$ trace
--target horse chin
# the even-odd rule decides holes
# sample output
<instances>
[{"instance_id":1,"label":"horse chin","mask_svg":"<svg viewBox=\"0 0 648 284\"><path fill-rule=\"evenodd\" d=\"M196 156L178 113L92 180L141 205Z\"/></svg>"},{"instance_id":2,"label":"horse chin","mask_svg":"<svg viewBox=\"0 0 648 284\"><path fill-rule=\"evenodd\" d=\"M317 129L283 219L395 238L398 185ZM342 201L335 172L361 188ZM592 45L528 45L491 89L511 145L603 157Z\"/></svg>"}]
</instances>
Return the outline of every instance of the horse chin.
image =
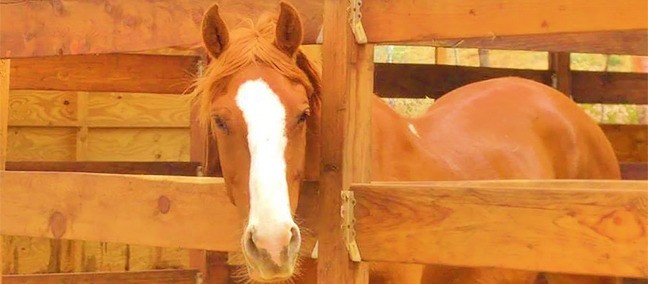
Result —
<instances>
[{"instance_id":1,"label":"horse chin","mask_svg":"<svg viewBox=\"0 0 648 284\"><path fill-rule=\"evenodd\" d=\"M244 250L243 255L245 259L245 266L248 272L248 276L252 283L285 283L293 278L297 265L297 261L296 257L292 258L290 262L279 267L275 264L269 261L251 261L250 258Z\"/></svg>"}]
</instances>

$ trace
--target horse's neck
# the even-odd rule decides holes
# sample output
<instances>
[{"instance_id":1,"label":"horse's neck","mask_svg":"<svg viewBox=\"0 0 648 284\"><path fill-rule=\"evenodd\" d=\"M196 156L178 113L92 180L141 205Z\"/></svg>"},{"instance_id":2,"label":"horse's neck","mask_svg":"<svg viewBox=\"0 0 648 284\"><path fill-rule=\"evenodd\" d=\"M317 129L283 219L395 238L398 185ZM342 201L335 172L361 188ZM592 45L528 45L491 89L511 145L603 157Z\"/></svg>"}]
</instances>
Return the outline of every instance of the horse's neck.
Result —
<instances>
[{"instance_id":1,"label":"horse's neck","mask_svg":"<svg viewBox=\"0 0 648 284\"><path fill-rule=\"evenodd\" d=\"M424 180L453 179L455 173L451 170L451 166L444 160L442 155L435 154L434 149L426 149L415 133L416 129L410 126L410 120L401 116L377 96L374 96L372 114L372 180ZM317 180L319 176L320 154L320 110L316 108L313 119L309 121L307 137L306 162L306 169L305 176L306 180Z\"/></svg>"}]
</instances>

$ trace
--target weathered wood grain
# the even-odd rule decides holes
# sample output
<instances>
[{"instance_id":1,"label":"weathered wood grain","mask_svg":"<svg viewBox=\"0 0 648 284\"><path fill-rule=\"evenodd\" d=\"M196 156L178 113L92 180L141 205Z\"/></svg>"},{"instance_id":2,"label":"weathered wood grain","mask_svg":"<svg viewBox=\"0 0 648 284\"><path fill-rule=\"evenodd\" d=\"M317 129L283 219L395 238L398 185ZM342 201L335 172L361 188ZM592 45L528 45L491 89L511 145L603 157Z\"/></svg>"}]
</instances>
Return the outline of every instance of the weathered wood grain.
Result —
<instances>
[{"instance_id":1,"label":"weathered wood grain","mask_svg":"<svg viewBox=\"0 0 648 284\"><path fill-rule=\"evenodd\" d=\"M63 283L70 284L103 284L116 283L133 284L137 283L141 284L146 283L167 283L190 284L195 284L197 277L197 271L188 269L169 269L165 270L155 270L131 272L98 272L76 273L60 273L38 274L16 275L8 275L3 277L4 284L59 284Z\"/></svg>"},{"instance_id":2,"label":"weathered wood grain","mask_svg":"<svg viewBox=\"0 0 648 284\"><path fill-rule=\"evenodd\" d=\"M411 42L407 44L415 45L425 45L450 48L476 48L506 50L523 50L557 52L571 52L590 53L609 54L648 55L648 34L644 28L639 30L612 31L604 32L566 33L561 33L537 35L519 35L511 36L491 35L479 37L433 40L429 41Z\"/></svg>"},{"instance_id":3,"label":"weathered wood grain","mask_svg":"<svg viewBox=\"0 0 648 284\"><path fill-rule=\"evenodd\" d=\"M9 124L13 126L77 126L77 98L80 92L64 91L21 90L13 90L10 92L9 105Z\"/></svg>"},{"instance_id":4,"label":"weathered wood grain","mask_svg":"<svg viewBox=\"0 0 648 284\"><path fill-rule=\"evenodd\" d=\"M126 174L164 175L185 176L197 176L197 167L201 164L197 162L137 162L109 161L105 162L95 161L85 161L81 162L77 161L53 162L32 161L26 162L22 161L8 161L6 170L11 171L46 171L69 172L103 173Z\"/></svg>"},{"instance_id":5,"label":"weathered wood grain","mask_svg":"<svg viewBox=\"0 0 648 284\"><path fill-rule=\"evenodd\" d=\"M507 36L515 35L545 34L575 32L616 31L639 29L648 29L648 4L641 0L632 0L616 3L600 0L593 1L577 0L566 2L557 0L547 1L536 0L480 1L463 1L443 0L439 1L416 0L412 1L372 1L363 3L362 20L370 43L395 42L430 41L436 39Z\"/></svg>"},{"instance_id":6,"label":"weathered wood grain","mask_svg":"<svg viewBox=\"0 0 648 284\"><path fill-rule=\"evenodd\" d=\"M160 94L140 93L91 93L89 97L87 122L90 127L121 127L125 126L132 127L189 127L190 102L191 96L161 96Z\"/></svg>"},{"instance_id":7,"label":"weathered wood grain","mask_svg":"<svg viewBox=\"0 0 648 284\"><path fill-rule=\"evenodd\" d=\"M553 272L638 277L648 277L647 245L648 203L648 181L494 181L489 182L382 183L373 185L357 184L352 187L356 197L356 224L357 238L363 258L368 261L377 260L442 264L454 266L482 266Z\"/></svg>"},{"instance_id":8,"label":"weathered wood grain","mask_svg":"<svg viewBox=\"0 0 648 284\"><path fill-rule=\"evenodd\" d=\"M0 233L7 235L95 241L175 248L189 248L219 251L238 251L240 244L239 239L243 224L234 206L229 202L222 178L209 178L166 176L46 172L23 172L5 171L0 173L0 193L3 197L0 201L3 209L0 213L0 220L3 224ZM317 214L317 187L306 182L301 194L298 216L306 225L313 224ZM304 253L310 253L314 242L309 234L305 233ZM195 216L208 216L203 219Z\"/></svg>"},{"instance_id":9,"label":"weathered wood grain","mask_svg":"<svg viewBox=\"0 0 648 284\"><path fill-rule=\"evenodd\" d=\"M2 194L2 234L65 239L75 239L171 247L202 248L217 250L236 250L241 223L233 205L229 202L221 179L160 176L129 176L101 174L41 172L2 172L1 186ZM198 218L194 216L215 216L212 218Z\"/></svg>"},{"instance_id":10,"label":"weathered wood grain","mask_svg":"<svg viewBox=\"0 0 648 284\"><path fill-rule=\"evenodd\" d=\"M88 139L88 148L87 159L90 161L189 161L189 128L156 129L156 128L132 128L127 129L121 128L94 128L89 130Z\"/></svg>"},{"instance_id":11,"label":"weathered wood grain","mask_svg":"<svg viewBox=\"0 0 648 284\"><path fill-rule=\"evenodd\" d=\"M49 90L76 91L121 92L157 93L174 94L183 93L188 90L194 78L198 57L146 55L134 54L106 54L98 55L59 56L39 58L23 58L12 60L10 89Z\"/></svg>"},{"instance_id":12,"label":"weathered wood grain","mask_svg":"<svg viewBox=\"0 0 648 284\"><path fill-rule=\"evenodd\" d=\"M488 79L510 76L516 76L536 81L552 87L552 72L544 70L475 67L423 64L391 64L377 63L376 66L374 91L382 97L409 98L422 98L427 97L438 98L450 91L470 83ZM648 103L648 95L645 91L648 87L648 74L642 73L620 73L610 72L572 71L571 97L578 103L601 103L644 104Z\"/></svg>"},{"instance_id":13,"label":"weathered wood grain","mask_svg":"<svg viewBox=\"0 0 648 284\"><path fill-rule=\"evenodd\" d=\"M8 154L7 159L14 161L70 161L75 160L76 154L75 146L76 140L76 129L70 128L45 128L39 127L35 128L29 127L9 127L8 140Z\"/></svg>"},{"instance_id":14,"label":"weathered wood grain","mask_svg":"<svg viewBox=\"0 0 648 284\"><path fill-rule=\"evenodd\" d=\"M648 162L648 125L626 125L604 124L600 125L607 137L611 142L617 157L622 162Z\"/></svg>"},{"instance_id":15,"label":"weathered wood grain","mask_svg":"<svg viewBox=\"0 0 648 284\"><path fill-rule=\"evenodd\" d=\"M349 254L345 244L340 209L342 204L341 191L347 189L353 178L352 159L358 158L359 167L364 165L367 152L364 151L370 140L354 136L351 131L356 127L363 133L369 120L367 111L371 105L366 102L370 94L360 94L357 90L365 90L368 86L357 80L366 77L366 70L359 74L359 68L373 67L362 58L357 67L353 65L358 57L359 46L355 42L354 37L348 26L347 17L348 0L324 1L324 7L322 59L323 66L322 79L321 130L320 138L321 146L320 191L319 202L320 214L318 228L318 282L325 283L366 283L367 266L352 263L349 258ZM355 150L364 152L354 154Z\"/></svg>"},{"instance_id":16,"label":"weathered wood grain","mask_svg":"<svg viewBox=\"0 0 648 284\"><path fill-rule=\"evenodd\" d=\"M233 26L243 19L250 18L255 19L262 13L268 11L276 14L279 10L278 0L267 1L245 0L215 0L145 1L115 0L107 2L62 0L52 3L45 1L32 1L3 4L0 13L0 36L3 40L0 46L0 57L32 57L49 55L90 53L108 53L147 50L178 46L195 47L201 45L200 28L203 14L213 3L218 2L226 22L229 26ZM320 30L322 11L322 1L317 0L293 1L305 24L305 37L314 42Z\"/></svg>"},{"instance_id":17,"label":"weathered wood grain","mask_svg":"<svg viewBox=\"0 0 648 284\"><path fill-rule=\"evenodd\" d=\"M7 144L8 142L8 129L9 117L8 115L10 107L9 106L9 96L10 60L0 60L0 171L5 169L5 161L7 160L8 150Z\"/></svg>"}]
</instances>

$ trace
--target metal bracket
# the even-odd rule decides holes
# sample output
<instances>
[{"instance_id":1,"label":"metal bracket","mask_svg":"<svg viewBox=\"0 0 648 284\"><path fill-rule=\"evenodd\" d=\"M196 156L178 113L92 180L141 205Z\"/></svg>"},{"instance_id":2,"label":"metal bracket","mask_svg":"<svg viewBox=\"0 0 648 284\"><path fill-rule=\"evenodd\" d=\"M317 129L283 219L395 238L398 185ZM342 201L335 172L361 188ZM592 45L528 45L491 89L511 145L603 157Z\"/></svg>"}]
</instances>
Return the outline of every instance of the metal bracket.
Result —
<instances>
[{"instance_id":1,"label":"metal bracket","mask_svg":"<svg viewBox=\"0 0 648 284\"><path fill-rule=\"evenodd\" d=\"M349 0L349 6L348 10L349 16L349 23L356 40L357 44L365 44L368 42L367 38L362 22L362 14L361 12L362 0Z\"/></svg>"},{"instance_id":2,"label":"metal bracket","mask_svg":"<svg viewBox=\"0 0 648 284\"><path fill-rule=\"evenodd\" d=\"M342 202L341 211L341 215L343 222L341 225L343 230L344 238L351 260L355 262L361 262L361 257L360 252L355 238L356 234L354 227L355 223L354 209L356 202L353 191L343 190L341 192Z\"/></svg>"}]
</instances>

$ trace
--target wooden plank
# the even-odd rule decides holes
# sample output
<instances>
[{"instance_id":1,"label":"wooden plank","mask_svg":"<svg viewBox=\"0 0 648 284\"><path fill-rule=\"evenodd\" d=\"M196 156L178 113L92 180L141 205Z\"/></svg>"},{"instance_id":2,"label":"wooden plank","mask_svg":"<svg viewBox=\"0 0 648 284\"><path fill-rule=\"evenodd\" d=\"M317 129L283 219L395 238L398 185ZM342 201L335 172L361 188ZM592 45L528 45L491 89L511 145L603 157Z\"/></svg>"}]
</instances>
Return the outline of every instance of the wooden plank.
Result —
<instances>
[{"instance_id":1,"label":"wooden plank","mask_svg":"<svg viewBox=\"0 0 648 284\"><path fill-rule=\"evenodd\" d=\"M618 125L602 124L600 125L607 137L611 142L617 157L622 162L648 162L648 125Z\"/></svg>"},{"instance_id":2,"label":"wooden plank","mask_svg":"<svg viewBox=\"0 0 648 284\"><path fill-rule=\"evenodd\" d=\"M88 135L89 131L88 126L88 118L89 108L91 104L89 101L89 94L86 92L79 92L77 99L77 122L79 125L76 135L76 161L83 161L87 159L88 149Z\"/></svg>"},{"instance_id":3,"label":"wooden plank","mask_svg":"<svg viewBox=\"0 0 648 284\"><path fill-rule=\"evenodd\" d=\"M640 163L641 162L636 162L632 163L630 162L626 162L620 164L621 171L623 179L630 180L648 180L648 163L644 162Z\"/></svg>"},{"instance_id":4,"label":"wooden plank","mask_svg":"<svg viewBox=\"0 0 648 284\"><path fill-rule=\"evenodd\" d=\"M141 93L91 93L89 97L89 104L87 121L90 127L120 127L124 126L133 127L189 127L189 121L191 96L160 96L159 94Z\"/></svg>"},{"instance_id":5,"label":"wooden plank","mask_svg":"<svg viewBox=\"0 0 648 284\"><path fill-rule=\"evenodd\" d=\"M109 53L147 50L171 47L197 47L201 45L200 26L203 14L214 2L213 0L166 0L151 2L146 1L114 0L107 4L102 2L62 0L52 4L42 1L18 2L3 6L0 12L0 36L3 40L0 46L0 57L31 57L47 55ZM255 19L264 11L277 12L279 0L263 1L252 0L234 1L223 0L218 2L228 26L234 26L242 17ZM314 43L320 29L322 13L322 1L318 0L293 1L305 24L305 37Z\"/></svg>"},{"instance_id":6,"label":"wooden plank","mask_svg":"<svg viewBox=\"0 0 648 284\"><path fill-rule=\"evenodd\" d=\"M5 170L5 163L8 158L8 134L9 112L10 109L9 104L9 100L10 64L10 60L0 60L0 171Z\"/></svg>"},{"instance_id":7,"label":"wooden plank","mask_svg":"<svg viewBox=\"0 0 648 284\"><path fill-rule=\"evenodd\" d=\"M353 171L354 166L364 167L365 160L370 158L368 149L370 141L368 137L355 136L353 130L357 129L362 134L369 130L371 104L370 100L371 92L364 92L372 87L366 82L359 81L368 77L374 65L366 57L373 52L357 45L348 24L347 17L348 0L324 1L324 20L322 53L323 57L322 115L321 142L321 171L320 175L321 189L319 204L320 213L318 231L318 283L368 283L368 270L366 265L352 263L343 237L344 231L341 225L340 207L342 204L341 191L346 190L354 177L354 173L359 175L360 179L368 178L368 172Z\"/></svg>"},{"instance_id":8,"label":"wooden plank","mask_svg":"<svg viewBox=\"0 0 648 284\"><path fill-rule=\"evenodd\" d=\"M21 127L9 127L8 142L8 160L15 161L74 161L76 157L75 143L76 145L76 129L70 128L43 128Z\"/></svg>"},{"instance_id":9,"label":"wooden plank","mask_svg":"<svg viewBox=\"0 0 648 284\"><path fill-rule=\"evenodd\" d=\"M356 224L357 238L363 258L368 261L386 261L443 264L452 266L495 267L539 271L596 275L611 275L627 277L648 277L648 251L646 234L648 219L645 206L648 202L648 181L564 181L522 181L403 183L358 184L353 186L356 199Z\"/></svg>"},{"instance_id":10,"label":"wooden plank","mask_svg":"<svg viewBox=\"0 0 648 284\"><path fill-rule=\"evenodd\" d=\"M394 42L405 42L468 37L490 37L516 35L547 34L575 32L618 31L638 29L648 29L648 3L642 0L629 0L622 3L612 3L602 0L575 0L568 2L557 0L509 0L503 1L497 0L473 1L439 0L435 1L423 0L411 1L374 1L362 3L362 19L369 42L375 43Z\"/></svg>"},{"instance_id":11,"label":"wooden plank","mask_svg":"<svg viewBox=\"0 0 648 284\"><path fill-rule=\"evenodd\" d=\"M77 126L77 99L80 92L64 91L21 90L11 90L9 101L10 105L9 114L9 124L16 126Z\"/></svg>"},{"instance_id":12,"label":"wooden plank","mask_svg":"<svg viewBox=\"0 0 648 284\"><path fill-rule=\"evenodd\" d=\"M560 91L564 94L570 97L573 92L572 87L572 79L570 53L549 53L549 69L552 73L552 83L553 87Z\"/></svg>"},{"instance_id":13,"label":"wooden plank","mask_svg":"<svg viewBox=\"0 0 648 284\"><path fill-rule=\"evenodd\" d=\"M488 79L509 76L515 76L530 79L552 87L551 72L544 70L536 70L458 66L422 64L391 64L377 63L375 69L375 84L374 91L382 97L411 98L422 98L426 97L438 98L450 91L470 83ZM644 104L648 103L648 95L645 91L648 87L648 73L629 73L578 71L572 71L572 98L579 103L613 103Z\"/></svg>"},{"instance_id":14,"label":"wooden plank","mask_svg":"<svg viewBox=\"0 0 648 284\"><path fill-rule=\"evenodd\" d=\"M9 235L95 241L176 248L200 249L218 251L237 251L240 245L241 221L227 195L223 180L219 178L140 175L121 175L86 173L38 172L0 171L1 206L0 219L3 225L0 230L3 235ZM318 188L307 182L302 188L298 216L308 224L312 224L316 217ZM308 253L313 247L307 245L302 248ZM196 216L211 216L208 218L196 218Z\"/></svg>"},{"instance_id":15,"label":"wooden plank","mask_svg":"<svg viewBox=\"0 0 648 284\"><path fill-rule=\"evenodd\" d=\"M108 162L86 161L80 162L76 161L66 162L53 162L31 161L26 162L16 161L8 161L6 170L11 171L45 171L68 172L106 173L123 174L165 175L186 176L196 176L197 169L200 164L197 162L126 162L121 161L115 162Z\"/></svg>"},{"instance_id":16,"label":"wooden plank","mask_svg":"<svg viewBox=\"0 0 648 284\"><path fill-rule=\"evenodd\" d=\"M2 172L2 214L2 234L63 239L78 239L168 247L200 248L225 251L237 249L241 220L226 195L223 180L216 178L198 178L163 176L128 176L104 174L41 172ZM195 216L218 216L218 218L195 218Z\"/></svg>"},{"instance_id":17,"label":"wooden plank","mask_svg":"<svg viewBox=\"0 0 648 284\"><path fill-rule=\"evenodd\" d=\"M168 269L166 270L157 270L130 272L97 272L75 273L58 273L38 274L8 275L3 277L4 284L29 284L33 283L44 284L77 284L88 283L98 284L121 283L167 283L196 284L197 271L192 269Z\"/></svg>"},{"instance_id":18,"label":"wooden plank","mask_svg":"<svg viewBox=\"0 0 648 284\"><path fill-rule=\"evenodd\" d=\"M179 56L167 56L128 54L106 54L99 55L57 56L41 58L24 58L16 59L11 66L12 77L10 88L15 89L112 92L128 92L177 94L187 91L192 81L196 66L197 57Z\"/></svg>"},{"instance_id":19,"label":"wooden plank","mask_svg":"<svg viewBox=\"0 0 648 284\"><path fill-rule=\"evenodd\" d=\"M608 32L563 33L537 35L495 36L491 35L480 37L461 38L451 39L436 39L431 41L409 42L408 45L425 45L443 47L495 49L502 50L524 50L537 51L610 54L642 55L644 56L648 55L648 34L644 28L640 30L612 31Z\"/></svg>"},{"instance_id":20,"label":"wooden plank","mask_svg":"<svg viewBox=\"0 0 648 284\"><path fill-rule=\"evenodd\" d=\"M584 103L637 104L648 104L648 93L645 91L648 90L648 74L644 73L628 73L606 72L572 72L572 79L573 93L578 102Z\"/></svg>"},{"instance_id":21,"label":"wooden plank","mask_svg":"<svg viewBox=\"0 0 648 284\"><path fill-rule=\"evenodd\" d=\"M190 132L189 128L166 129L146 128L123 129L123 128L93 128L89 130L88 139L88 148L87 159L91 161L189 161L189 144Z\"/></svg>"}]
</instances>

